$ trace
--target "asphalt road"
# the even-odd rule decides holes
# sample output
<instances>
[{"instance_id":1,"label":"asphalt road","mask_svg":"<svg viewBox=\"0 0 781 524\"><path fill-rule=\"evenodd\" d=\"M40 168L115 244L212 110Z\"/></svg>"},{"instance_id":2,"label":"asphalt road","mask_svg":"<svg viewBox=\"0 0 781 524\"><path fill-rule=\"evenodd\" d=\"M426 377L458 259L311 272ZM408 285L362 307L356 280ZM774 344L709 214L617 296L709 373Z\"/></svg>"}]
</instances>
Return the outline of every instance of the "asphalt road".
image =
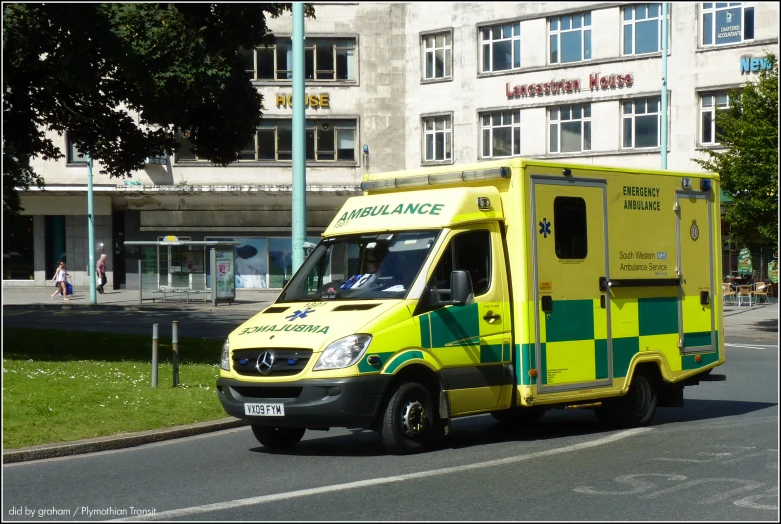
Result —
<instances>
[{"instance_id":1,"label":"asphalt road","mask_svg":"<svg viewBox=\"0 0 781 524\"><path fill-rule=\"evenodd\" d=\"M117 518L150 518L161 520L343 521L392 520L528 520L778 521L778 344L727 338L727 364L716 371L728 379L685 388L685 408L659 408L653 425L639 430L611 431L600 426L590 410L547 412L538 428L514 433L501 430L488 415L455 420L452 433L438 449L419 455L401 457L386 455L376 434L364 431L334 430L327 432L308 431L300 445L286 453L271 453L258 444L247 427L129 449L3 466L3 520L107 520Z\"/></svg>"}]
</instances>

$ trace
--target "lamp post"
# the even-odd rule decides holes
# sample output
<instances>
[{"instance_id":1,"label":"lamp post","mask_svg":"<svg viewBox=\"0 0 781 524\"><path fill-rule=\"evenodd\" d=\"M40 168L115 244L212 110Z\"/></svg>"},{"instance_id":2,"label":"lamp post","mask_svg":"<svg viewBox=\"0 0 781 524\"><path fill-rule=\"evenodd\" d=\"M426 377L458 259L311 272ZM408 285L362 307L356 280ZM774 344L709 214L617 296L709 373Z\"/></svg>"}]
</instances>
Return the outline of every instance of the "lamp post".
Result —
<instances>
[{"instance_id":1,"label":"lamp post","mask_svg":"<svg viewBox=\"0 0 781 524\"><path fill-rule=\"evenodd\" d=\"M293 27L292 38L293 66L293 85L292 154L293 181L292 188L292 267L293 273L301 266L304 260L304 243L306 236L306 175L305 130L305 104L304 51L305 41L303 3L295 2L292 6Z\"/></svg>"},{"instance_id":2,"label":"lamp post","mask_svg":"<svg viewBox=\"0 0 781 524\"><path fill-rule=\"evenodd\" d=\"M669 29L668 16L668 3L664 2L662 5L662 80L661 103L661 168L667 170L668 136L668 88L667 75L668 33Z\"/></svg>"},{"instance_id":3,"label":"lamp post","mask_svg":"<svg viewBox=\"0 0 781 524\"><path fill-rule=\"evenodd\" d=\"M87 154L88 178L88 248L89 252L88 259L87 277L90 283L90 305L97 305L97 300L96 285L94 273L95 268L94 229L94 205L92 175L92 168L93 162L90 154Z\"/></svg>"}]
</instances>

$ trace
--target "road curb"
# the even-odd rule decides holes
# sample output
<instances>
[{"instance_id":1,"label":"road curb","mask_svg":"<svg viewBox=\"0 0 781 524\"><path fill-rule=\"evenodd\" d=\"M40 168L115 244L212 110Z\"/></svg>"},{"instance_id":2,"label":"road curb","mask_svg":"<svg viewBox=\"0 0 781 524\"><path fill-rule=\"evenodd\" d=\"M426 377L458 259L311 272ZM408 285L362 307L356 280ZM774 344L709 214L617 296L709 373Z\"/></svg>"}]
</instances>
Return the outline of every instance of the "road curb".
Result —
<instances>
[{"instance_id":1,"label":"road curb","mask_svg":"<svg viewBox=\"0 0 781 524\"><path fill-rule=\"evenodd\" d=\"M14 463L68 456L103 451L127 448L173 439L246 426L249 422L231 417L224 419L170 428L97 438L65 443L49 444L3 451L3 464Z\"/></svg>"}]
</instances>

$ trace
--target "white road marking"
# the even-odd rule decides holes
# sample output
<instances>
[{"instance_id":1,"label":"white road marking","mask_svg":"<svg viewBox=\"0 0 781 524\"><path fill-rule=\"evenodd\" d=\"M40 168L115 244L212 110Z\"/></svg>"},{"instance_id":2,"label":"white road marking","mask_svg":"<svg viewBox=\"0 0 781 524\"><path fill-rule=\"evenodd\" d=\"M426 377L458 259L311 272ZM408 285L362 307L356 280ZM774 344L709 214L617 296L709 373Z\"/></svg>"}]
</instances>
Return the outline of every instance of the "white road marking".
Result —
<instances>
[{"instance_id":1,"label":"white road marking","mask_svg":"<svg viewBox=\"0 0 781 524\"><path fill-rule=\"evenodd\" d=\"M603 495L621 495L641 493L654 487L654 484L639 480L638 477L661 477L671 481L683 481L687 479L687 476L665 473L642 473L638 474L633 474L616 477L614 481L618 483L627 484L634 487L632 489L621 491L600 491L591 486L585 486L574 488L573 491L584 494Z\"/></svg>"},{"instance_id":2,"label":"white road marking","mask_svg":"<svg viewBox=\"0 0 781 524\"><path fill-rule=\"evenodd\" d=\"M778 344L769 344L771 345L763 344L731 344L725 343L725 347L745 348L756 349L779 348Z\"/></svg>"},{"instance_id":3,"label":"white road marking","mask_svg":"<svg viewBox=\"0 0 781 524\"><path fill-rule=\"evenodd\" d=\"M778 510L778 486L770 489L764 494L750 496L737 500L733 502L736 506L753 509L757 509ZM775 504L759 504L757 501L766 498L771 499L771 502L775 502Z\"/></svg>"},{"instance_id":4,"label":"white road marking","mask_svg":"<svg viewBox=\"0 0 781 524\"><path fill-rule=\"evenodd\" d=\"M651 428L635 428L588 442L580 443L560 448L484 462L407 474L365 480L301 490L229 501L160 512L154 514L120 519L114 519L119 521L169 519L215 511L227 510L271 502L353 489L363 488L378 485L450 474L511 464L537 458L561 454L609 444L619 440L654 430Z\"/></svg>"},{"instance_id":5,"label":"white road marking","mask_svg":"<svg viewBox=\"0 0 781 524\"><path fill-rule=\"evenodd\" d=\"M693 486L697 486L708 483L725 483L729 485L742 485L740 487L729 490L698 501L698 504L711 504L716 503L724 499L728 496L737 494L752 490L760 487L764 484L755 481L731 478L707 478L692 480L683 484L660 490L640 497L642 499L649 499L664 495L671 493L680 493L683 489Z\"/></svg>"}]
</instances>

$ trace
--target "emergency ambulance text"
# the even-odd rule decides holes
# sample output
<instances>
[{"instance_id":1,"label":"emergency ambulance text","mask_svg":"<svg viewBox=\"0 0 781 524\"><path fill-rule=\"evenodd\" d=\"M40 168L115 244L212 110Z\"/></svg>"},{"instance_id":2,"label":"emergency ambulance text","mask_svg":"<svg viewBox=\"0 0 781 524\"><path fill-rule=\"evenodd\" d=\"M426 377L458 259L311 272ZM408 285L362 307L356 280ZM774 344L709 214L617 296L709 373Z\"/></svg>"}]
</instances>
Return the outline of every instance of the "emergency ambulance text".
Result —
<instances>
[{"instance_id":1,"label":"emergency ambulance text","mask_svg":"<svg viewBox=\"0 0 781 524\"><path fill-rule=\"evenodd\" d=\"M255 326L244 328L238 335L250 334L260 332L277 332L286 331L310 333L323 334L327 334L330 326L311 325L303 324L287 324L285 325L273 325Z\"/></svg>"},{"instance_id":2,"label":"emergency ambulance text","mask_svg":"<svg viewBox=\"0 0 781 524\"><path fill-rule=\"evenodd\" d=\"M658 198L660 194L660 189L656 187L630 186L623 186L623 196L651 198ZM661 211L661 203L657 200L649 200L625 199L623 209L636 210Z\"/></svg>"}]
</instances>

